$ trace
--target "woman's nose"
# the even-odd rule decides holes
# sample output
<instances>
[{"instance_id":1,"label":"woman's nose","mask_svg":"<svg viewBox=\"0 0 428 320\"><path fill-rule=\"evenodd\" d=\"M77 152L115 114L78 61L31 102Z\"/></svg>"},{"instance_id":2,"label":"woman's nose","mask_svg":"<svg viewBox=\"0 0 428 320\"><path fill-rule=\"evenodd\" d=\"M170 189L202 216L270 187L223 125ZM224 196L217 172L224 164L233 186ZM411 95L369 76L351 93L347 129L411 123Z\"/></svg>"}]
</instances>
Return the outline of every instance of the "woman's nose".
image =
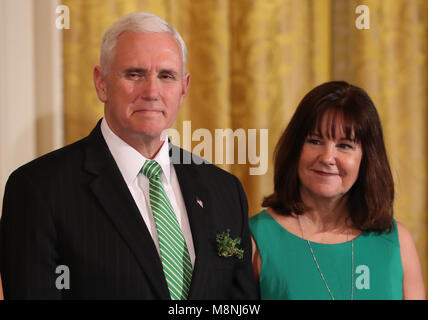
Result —
<instances>
[{"instance_id":1,"label":"woman's nose","mask_svg":"<svg viewBox=\"0 0 428 320\"><path fill-rule=\"evenodd\" d=\"M319 158L320 162L321 162L326 165L334 165L336 160L336 150L334 145L328 143L323 146L323 147L320 151Z\"/></svg>"}]
</instances>

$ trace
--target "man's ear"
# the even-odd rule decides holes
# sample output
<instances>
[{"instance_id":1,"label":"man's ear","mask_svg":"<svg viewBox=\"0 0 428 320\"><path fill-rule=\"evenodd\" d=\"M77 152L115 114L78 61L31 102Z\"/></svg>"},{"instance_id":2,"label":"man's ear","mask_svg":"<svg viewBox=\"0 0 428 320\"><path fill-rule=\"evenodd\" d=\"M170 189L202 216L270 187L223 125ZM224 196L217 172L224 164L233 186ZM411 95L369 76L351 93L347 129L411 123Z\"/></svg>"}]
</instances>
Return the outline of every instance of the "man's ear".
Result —
<instances>
[{"instance_id":1,"label":"man's ear","mask_svg":"<svg viewBox=\"0 0 428 320\"><path fill-rule=\"evenodd\" d=\"M183 80L182 88L182 92L180 103L180 107L183 102L185 96L189 87L190 83L190 73L186 73Z\"/></svg>"},{"instance_id":2,"label":"man's ear","mask_svg":"<svg viewBox=\"0 0 428 320\"><path fill-rule=\"evenodd\" d=\"M183 86L184 86L183 90L183 94L184 96L187 92L188 88L190 84L190 73L186 73L184 77L184 81Z\"/></svg>"},{"instance_id":3,"label":"man's ear","mask_svg":"<svg viewBox=\"0 0 428 320\"><path fill-rule=\"evenodd\" d=\"M105 103L107 100L107 95L106 90L107 90L105 81L105 77L102 69L101 66L96 66L94 69L93 75L94 83L97 94L98 97L101 102Z\"/></svg>"}]
</instances>

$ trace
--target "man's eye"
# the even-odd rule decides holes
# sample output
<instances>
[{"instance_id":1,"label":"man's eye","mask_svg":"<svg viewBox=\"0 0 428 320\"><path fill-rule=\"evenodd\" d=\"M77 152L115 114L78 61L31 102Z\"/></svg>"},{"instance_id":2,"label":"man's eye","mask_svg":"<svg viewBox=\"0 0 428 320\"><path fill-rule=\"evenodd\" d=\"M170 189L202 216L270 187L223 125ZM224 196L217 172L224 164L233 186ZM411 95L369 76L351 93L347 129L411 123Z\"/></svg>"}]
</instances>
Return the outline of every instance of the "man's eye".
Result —
<instances>
[{"instance_id":1,"label":"man's eye","mask_svg":"<svg viewBox=\"0 0 428 320\"><path fill-rule=\"evenodd\" d=\"M127 74L127 78L132 79L138 79L142 76L140 74L135 72L132 72Z\"/></svg>"},{"instance_id":2,"label":"man's eye","mask_svg":"<svg viewBox=\"0 0 428 320\"><path fill-rule=\"evenodd\" d=\"M168 79L173 78L169 75L161 75L161 78Z\"/></svg>"},{"instance_id":3,"label":"man's eye","mask_svg":"<svg viewBox=\"0 0 428 320\"><path fill-rule=\"evenodd\" d=\"M160 80L161 79L170 80L175 80L176 78L173 74L167 73L163 73L159 75Z\"/></svg>"}]
</instances>

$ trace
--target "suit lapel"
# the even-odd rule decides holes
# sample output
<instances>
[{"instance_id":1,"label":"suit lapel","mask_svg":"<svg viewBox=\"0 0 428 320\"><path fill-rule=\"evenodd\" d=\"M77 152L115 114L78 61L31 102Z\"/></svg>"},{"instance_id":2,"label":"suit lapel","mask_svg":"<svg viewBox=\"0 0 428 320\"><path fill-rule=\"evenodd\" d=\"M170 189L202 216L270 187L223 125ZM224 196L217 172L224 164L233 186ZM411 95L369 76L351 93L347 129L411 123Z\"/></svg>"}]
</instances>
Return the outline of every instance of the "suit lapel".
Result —
<instances>
[{"instance_id":1,"label":"suit lapel","mask_svg":"<svg viewBox=\"0 0 428 320\"><path fill-rule=\"evenodd\" d=\"M210 199L208 191L200 181L200 177L195 169L196 164L190 164L182 159L185 156L191 156L188 152L171 145L171 149L175 152L179 153L181 157L172 157L172 161L175 169L185 204L191 230L195 252L196 259L192 277L192 281L188 299L197 299L203 296L204 285L206 276L205 272L208 268L209 259L207 258L207 254L211 249L209 236L210 222Z\"/></svg>"},{"instance_id":2,"label":"suit lapel","mask_svg":"<svg viewBox=\"0 0 428 320\"><path fill-rule=\"evenodd\" d=\"M162 269L162 265L157 251L150 234L141 216L133 198L102 136L99 122L88 138L86 152L85 168L95 176L90 186L95 196L122 237L127 244L149 280L151 284L153 292L162 299L169 299L169 292Z\"/></svg>"}]
</instances>

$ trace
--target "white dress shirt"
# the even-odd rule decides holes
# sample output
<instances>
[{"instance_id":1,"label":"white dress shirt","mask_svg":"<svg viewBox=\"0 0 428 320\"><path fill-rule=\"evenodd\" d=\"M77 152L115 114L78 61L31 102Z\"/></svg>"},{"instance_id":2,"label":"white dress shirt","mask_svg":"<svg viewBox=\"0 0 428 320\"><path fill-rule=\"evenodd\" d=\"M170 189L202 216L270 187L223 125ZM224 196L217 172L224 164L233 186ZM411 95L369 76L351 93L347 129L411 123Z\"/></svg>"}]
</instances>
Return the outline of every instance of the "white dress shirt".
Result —
<instances>
[{"instance_id":1,"label":"white dress shirt","mask_svg":"<svg viewBox=\"0 0 428 320\"><path fill-rule=\"evenodd\" d=\"M146 158L120 138L112 131L104 117L101 124L101 132L114 159L126 183L133 198L152 237L158 252L160 256L160 252L157 231L150 204L149 195L149 179L143 174L139 172L146 160L151 160ZM188 249L192 266L194 266L195 258L194 246L186 209L179 184L174 167L170 161L168 143L165 141L154 159L158 162L162 169L161 180L166 193L171 203L184 236Z\"/></svg>"}]
</instances>

